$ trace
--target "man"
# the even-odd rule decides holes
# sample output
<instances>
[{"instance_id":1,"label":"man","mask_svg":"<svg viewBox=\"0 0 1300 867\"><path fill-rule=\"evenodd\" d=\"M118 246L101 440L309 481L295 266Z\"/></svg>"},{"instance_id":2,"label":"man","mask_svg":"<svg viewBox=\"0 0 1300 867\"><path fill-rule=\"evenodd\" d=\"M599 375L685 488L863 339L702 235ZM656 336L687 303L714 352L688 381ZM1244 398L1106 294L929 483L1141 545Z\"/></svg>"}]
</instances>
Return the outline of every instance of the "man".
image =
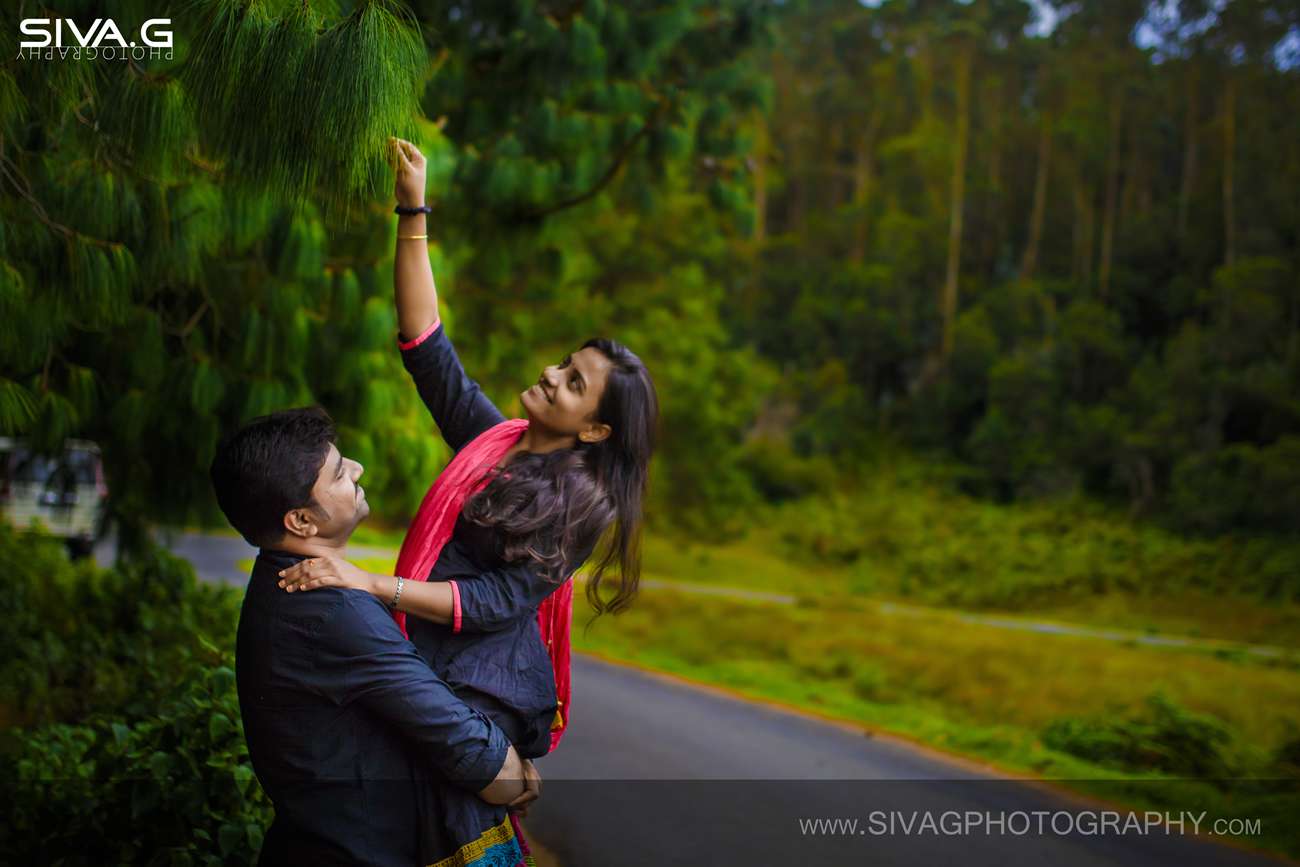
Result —
<instances>
[{"instance_id":1,"label":"man","mask_svg":"<svg viewBox=\"0 0 1300 867\"><path fill-rule=\"evenodd\" d=\"M436 847L426 782L432 775L465 786L490 803L520 808L537 796L536 775L493 722L460 700L433 672L400 631L384 604L365 592L336 588L289 595L278 587L278 572L304 559L326 555L345 557L348 538L370 509L358 480L364 468L338 451L332 422L322 409L282 411L253 421L220 444L210 470L218 502L231 524L259 551L241 610L236 647L237 689L253 769L276 809L259 864L324 864L424 865Z\"/></svg>"}]
</instances>

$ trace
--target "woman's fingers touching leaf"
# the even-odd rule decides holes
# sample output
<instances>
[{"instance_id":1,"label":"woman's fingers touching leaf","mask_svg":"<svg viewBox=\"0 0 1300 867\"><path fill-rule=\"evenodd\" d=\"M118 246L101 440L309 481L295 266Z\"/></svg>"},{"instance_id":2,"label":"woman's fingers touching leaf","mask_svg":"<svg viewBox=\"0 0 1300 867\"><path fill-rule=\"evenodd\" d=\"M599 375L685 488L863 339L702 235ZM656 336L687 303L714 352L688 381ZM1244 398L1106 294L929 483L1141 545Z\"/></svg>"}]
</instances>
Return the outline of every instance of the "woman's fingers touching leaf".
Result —
<instances>
[{"instance_id":1,"label":"woman's fingers touching leaf","mask_svg":"<svg viewBox=\"0 0 1300 867\"><path fill-rule=\"evenodd\" d=\"M417 168L422 166L424 161L423 155L418 148L411 142L404 140L399 140L402 152L407 161Z\"/></svg>"}]
</instances>

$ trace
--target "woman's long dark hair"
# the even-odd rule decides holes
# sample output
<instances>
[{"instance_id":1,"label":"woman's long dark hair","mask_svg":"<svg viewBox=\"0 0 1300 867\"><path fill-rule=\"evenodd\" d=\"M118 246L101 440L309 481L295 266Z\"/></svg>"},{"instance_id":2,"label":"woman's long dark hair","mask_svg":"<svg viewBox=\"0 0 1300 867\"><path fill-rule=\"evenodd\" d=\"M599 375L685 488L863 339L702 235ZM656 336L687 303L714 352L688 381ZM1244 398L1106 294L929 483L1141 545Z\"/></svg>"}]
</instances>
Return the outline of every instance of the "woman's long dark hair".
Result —
<instances>
[{"instance_id":1,"label":"woman's long dark hair","mask_svg":"<svg viewBox=\"0 0 1300 867\"><path fill-rule=\"evenodd\" d=\"M520 452L502 469L489 471L489 483L465 503L465 519L479 525L497 528L502 540L501 555L509 562L532 558L547 578L559 582L582 563L575 558L593 550L611 525L615 530L594 572L587 578L586 595L597 616L607 611L616 613L629 607L639 585L642 513L648 480L649 461L656 444L659 407L653 380L640 358L616 340L593 338L582 345L598 349L611 363L604 390L596 410L595 421L610 425L611 434L597 443L578 442L574 447L540 454ZM620 587L611 600L601 599L600 586L605 571L617 561Z\"/></svg>"}]
</instances>

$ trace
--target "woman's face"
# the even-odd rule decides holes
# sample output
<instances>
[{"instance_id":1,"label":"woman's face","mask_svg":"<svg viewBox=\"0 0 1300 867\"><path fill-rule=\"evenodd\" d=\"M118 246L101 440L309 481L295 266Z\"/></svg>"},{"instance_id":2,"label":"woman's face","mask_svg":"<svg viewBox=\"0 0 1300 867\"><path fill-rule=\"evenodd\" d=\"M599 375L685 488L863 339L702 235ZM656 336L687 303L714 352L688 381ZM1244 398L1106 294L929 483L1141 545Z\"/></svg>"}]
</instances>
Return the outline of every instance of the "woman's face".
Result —
<instances>
[{"instance_id":1,"label":"woman's face","mask_svg":"<svg viewBox=\"0 0 1300 867\"><path fill-rule=\"evenodd\" d=\"M594 347L588 347L568 355L560 364L547 366L535 384L520 394L521 401L530 421L558 434L577 435L587 431L599 435L608 427L595 421L596 410L603 393L611 364L603 353Z\"/></svg>"}]
</instances>

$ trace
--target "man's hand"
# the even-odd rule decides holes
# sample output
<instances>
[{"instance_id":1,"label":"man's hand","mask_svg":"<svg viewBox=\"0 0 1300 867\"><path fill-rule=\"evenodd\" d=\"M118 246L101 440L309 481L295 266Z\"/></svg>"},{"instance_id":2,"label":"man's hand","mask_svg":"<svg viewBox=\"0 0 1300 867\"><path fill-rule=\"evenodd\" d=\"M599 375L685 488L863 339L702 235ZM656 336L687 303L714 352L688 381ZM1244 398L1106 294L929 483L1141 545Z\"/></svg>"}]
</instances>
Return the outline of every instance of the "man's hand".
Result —
<instances>
[{"instance_id":1,"label":"man's hand","mask_svg":"<svg viewBox=\"0 0 1300 867\"><path fill-rule=\"evenodd\" d=\"M389 145L393 152L396 177L395 188L395 197L399 205L409 207L423 205L425 201L426 181L426 160L424 156L414 144L408 141L390 136Z\"/></svg>"},{"instance_id":2,"label":"man's hand","mask_svg":"<svg viewBox=\"0 0 1300 867\"><path fill-rule=\"evenodd\" d=\"M525 764L532 765L519 757L513 745L508 748L505 761L493 781L478 793L479 797L490 804L510 806L527 794L527 785Z\"/></svg>"},{"instance_id":3,"label":"man's hand","mask_svg":"<svg viewBox=\"0 0 1300 867\"><path fill-rule=\"evenodd\" d=\"M532 761L526 759L522 761L525 777L525 792L507 805L509 810L521 817L526 817L529 805L540 797L541 787L541 778Z\"/></svg>"}]
</instances>

